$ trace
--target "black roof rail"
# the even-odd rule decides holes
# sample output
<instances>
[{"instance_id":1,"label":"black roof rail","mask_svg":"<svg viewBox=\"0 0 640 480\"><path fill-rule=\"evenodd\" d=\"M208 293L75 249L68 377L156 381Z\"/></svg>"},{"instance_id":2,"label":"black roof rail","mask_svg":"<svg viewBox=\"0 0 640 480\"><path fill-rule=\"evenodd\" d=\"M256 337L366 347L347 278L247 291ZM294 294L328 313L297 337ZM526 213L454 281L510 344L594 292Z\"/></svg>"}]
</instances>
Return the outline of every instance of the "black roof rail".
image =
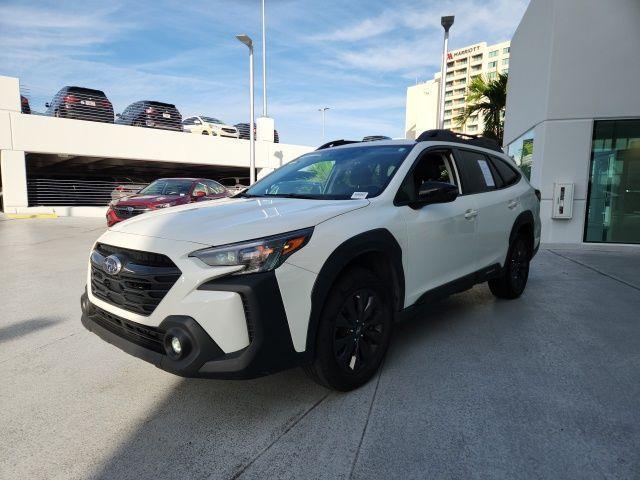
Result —
<instances>
[{"instance_id":1,"label":"black roof rail","mask_svg":"<svg viewBox=\"0 0 640 480\"><path fill-rule=\"evenodd\" d=\"M488 149L504 153L502 149L496 140L484 136L453 132L454 131L443 129L431 129L433 130L428 130L419 135L415 142L428 141L443 141L471 145Z\"/></svg>"},{"instance_id":2,"label":"black roof rail","mask_svg":"<svg viewBox=\"0 0 640 480\"><path fill-rule=\"evenodd\" d=\"M340 139L338 140L334 140L326 143L318 147L315 151L320 150L338 146L355 143L360 143L360 141L356 140L350 140Z\"/></svg>"}]
</instances>

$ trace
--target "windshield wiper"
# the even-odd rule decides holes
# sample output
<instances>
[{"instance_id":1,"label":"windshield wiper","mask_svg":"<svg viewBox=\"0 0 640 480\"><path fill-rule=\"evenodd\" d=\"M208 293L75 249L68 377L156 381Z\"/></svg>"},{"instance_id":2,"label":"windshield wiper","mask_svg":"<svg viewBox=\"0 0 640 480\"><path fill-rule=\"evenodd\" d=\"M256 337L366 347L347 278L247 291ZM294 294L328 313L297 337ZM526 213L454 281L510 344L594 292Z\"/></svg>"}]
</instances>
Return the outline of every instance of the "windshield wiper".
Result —
<instances>
[{"instance_id":1,"label":"windshield wiper","mask_svg":"<svg viewBox=\"0 0 640 480\"><path fill-rule=\"evenodd\" d=\"M308 195L292 193L284 193L280 194L267 194L263 196L266 197L271 197L286 198L307 199L322 199L324 198L320 196Z\"/></svg>"}]
</instances>

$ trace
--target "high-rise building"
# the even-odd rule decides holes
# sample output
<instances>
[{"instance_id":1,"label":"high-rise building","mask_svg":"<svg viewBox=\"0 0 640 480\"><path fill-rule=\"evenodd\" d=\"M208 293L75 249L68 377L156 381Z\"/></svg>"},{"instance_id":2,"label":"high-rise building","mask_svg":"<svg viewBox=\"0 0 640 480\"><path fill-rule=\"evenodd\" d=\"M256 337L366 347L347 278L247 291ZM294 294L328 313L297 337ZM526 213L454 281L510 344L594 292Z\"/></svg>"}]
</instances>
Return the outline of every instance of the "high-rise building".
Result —
<instances>
[{"instance_id":1,"label":"high-rise building","mask_svg":"<svg viewBox=\"0 0 640 480\"><path fill-rule=\"evenodd\" d=\"M496 78L498 74L508 72L509 64L510 42L506 41L492 45L488 45L483 42L448 52L447 59L447 71L445 89L444 128L464 133L477 134L483 132L484 124L482 115L474 115L462 126L458 125L456 118L462 114L466 105L467 88L473 78L479 75L484 75L485 79L491 80ZM437 72L433 79L408 88L407 92L405 138L413 139L426 130L438 128L439 108L439 96L441 72Z\"/></svg>"}]
</instances>

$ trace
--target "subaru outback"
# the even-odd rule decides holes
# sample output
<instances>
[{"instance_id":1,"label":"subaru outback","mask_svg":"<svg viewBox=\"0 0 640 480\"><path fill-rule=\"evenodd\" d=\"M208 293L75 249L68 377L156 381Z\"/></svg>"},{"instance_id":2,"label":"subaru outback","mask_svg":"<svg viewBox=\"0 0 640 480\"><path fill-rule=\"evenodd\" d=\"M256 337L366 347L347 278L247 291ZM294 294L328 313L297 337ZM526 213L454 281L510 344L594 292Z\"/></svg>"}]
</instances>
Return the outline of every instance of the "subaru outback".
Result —
<instances>
[{"instance_id":1,"label":"subaru outback","mask_svg":"<svg viewBox=\"0 0 640 480\"><path fill-rule=\"evenodd\" d=\"M376 373L389 346L394 321L416 315L430 302L486 281L496 298L515 299L525 291L531 260L540 242L539 194L497 144L481 137L460 136L444 129L424 132L416 141L396 140L365 142L333 141L288 163L234 197L156 211L118 223L99 238L90 253L86 290L81 299L85 327L114 345L169 372L186 377L229 378L253 378L301 365L314 380L328 387L345 391L360 387Z\"/></svg>"}]
</instances>

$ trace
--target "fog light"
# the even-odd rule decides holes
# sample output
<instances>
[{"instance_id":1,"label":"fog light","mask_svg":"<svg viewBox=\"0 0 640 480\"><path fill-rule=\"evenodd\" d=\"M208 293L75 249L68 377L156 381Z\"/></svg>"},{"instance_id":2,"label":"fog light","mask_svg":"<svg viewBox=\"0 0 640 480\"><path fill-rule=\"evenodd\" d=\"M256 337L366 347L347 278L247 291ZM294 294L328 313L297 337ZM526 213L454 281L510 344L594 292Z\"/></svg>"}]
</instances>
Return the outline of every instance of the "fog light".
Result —
<instances>
[{"instance_id":1,"label":"fog light","mask_svg":"<svg viewBox=\"0 0 640 480\"><path fill-rule=\"evenodd\" d=\"M182 352L182 345L180 341L177 337L172 337L171 342L171 347L174 353L179 356Z\"/></svg>"}]
</instances>

